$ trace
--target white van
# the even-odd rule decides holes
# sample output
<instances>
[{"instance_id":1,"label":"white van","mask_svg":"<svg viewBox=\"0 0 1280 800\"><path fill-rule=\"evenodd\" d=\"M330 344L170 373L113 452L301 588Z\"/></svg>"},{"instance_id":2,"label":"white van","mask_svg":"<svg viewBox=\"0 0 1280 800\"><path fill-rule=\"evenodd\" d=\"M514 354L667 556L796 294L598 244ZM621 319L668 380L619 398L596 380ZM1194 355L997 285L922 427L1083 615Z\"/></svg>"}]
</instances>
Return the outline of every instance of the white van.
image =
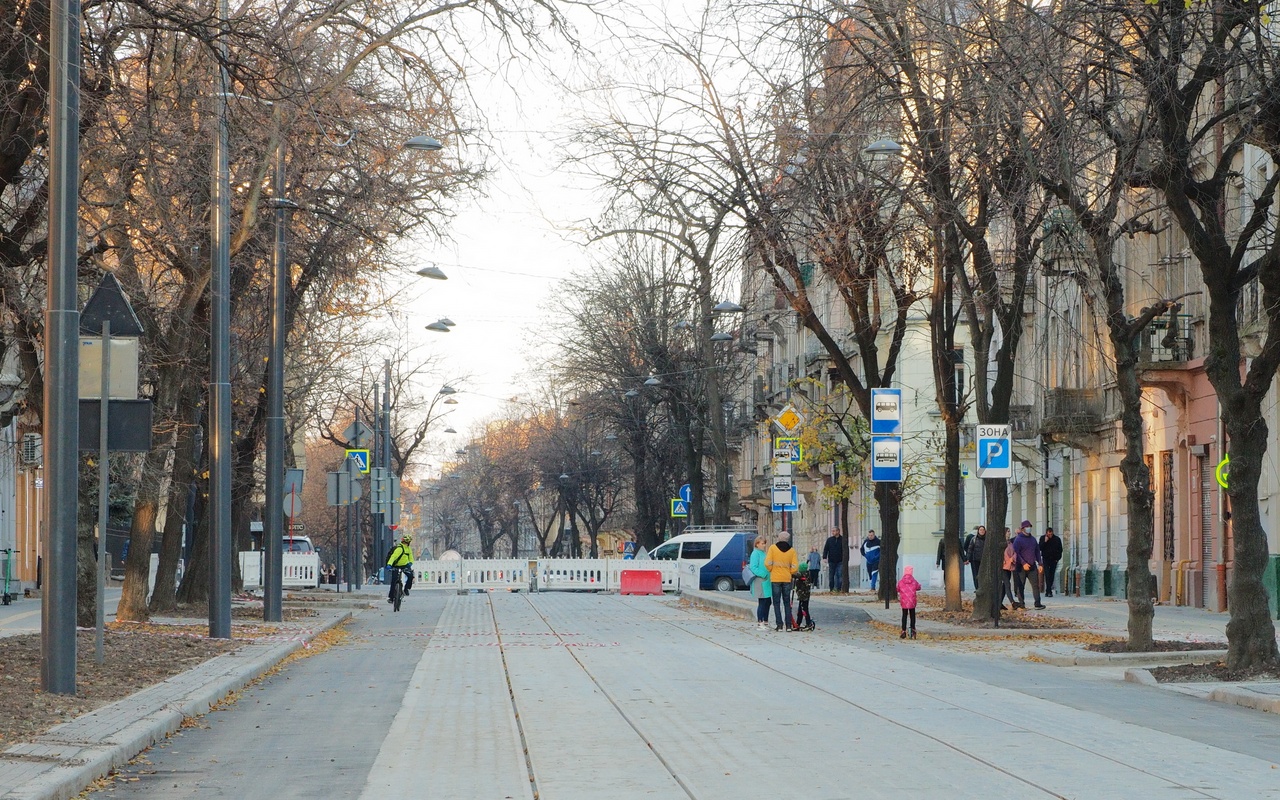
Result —
<instances>
[{"instance_id":1,"label":"white van","mask_svg":"<svg viewBox=\"0 0 1280 800\"><path fill-rule=\"evenodd\" d=\"M687 528L683 533L668 540L653 550L648 556L656 560L677 560L682 585L692 584L704 590L730 591L747 588L741 579L742 571L749 561L756 531L736 526L698 526Z\"/></svg>"}]
</instances>

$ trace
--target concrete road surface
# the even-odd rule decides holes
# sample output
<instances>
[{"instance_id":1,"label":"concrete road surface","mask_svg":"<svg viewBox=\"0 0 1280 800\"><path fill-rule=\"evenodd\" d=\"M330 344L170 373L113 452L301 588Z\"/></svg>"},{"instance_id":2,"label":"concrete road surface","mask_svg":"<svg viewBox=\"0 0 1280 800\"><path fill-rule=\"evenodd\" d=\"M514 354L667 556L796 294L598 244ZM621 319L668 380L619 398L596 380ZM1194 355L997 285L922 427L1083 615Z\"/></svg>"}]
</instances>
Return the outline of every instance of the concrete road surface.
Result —
<instances>
[{"instance_id":1,"label":"concrete road surface","mask_svg":"<svg viewBox=\"0 0 1280 800\"><path fill-rule=\"evenodd\" d=\"M828 625L813 633L777 633L687 607L677 599L567 593L460 595L418 592L398 615L380 607L351 623L349 643L294 663L143 757L112 789L91 796L167 798L495 798L584 799L777 797L782 798L1280 798L1280 718L1119 681L1114 673L1052 667L1010 657L893 640L856 623Z\"/></svg>"}]
</instances>

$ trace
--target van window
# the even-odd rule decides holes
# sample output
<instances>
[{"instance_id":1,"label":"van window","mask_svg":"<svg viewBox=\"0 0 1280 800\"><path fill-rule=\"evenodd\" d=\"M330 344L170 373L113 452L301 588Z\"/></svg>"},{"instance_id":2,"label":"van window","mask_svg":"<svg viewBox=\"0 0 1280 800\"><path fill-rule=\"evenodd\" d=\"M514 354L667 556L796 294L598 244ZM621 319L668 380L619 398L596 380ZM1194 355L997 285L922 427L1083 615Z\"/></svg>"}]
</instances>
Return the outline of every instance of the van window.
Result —
<instances>
[{"instance_id":1,"label":"van window","mask_svg":"<svg viewBox=\"0 0 1280 800\"><path fill-rule=\"evenodd\" d=\"M683 544L683 551L681 557L685 559L709 560L711 557L711 543L708 541L688 541Z\"/></svg>"},{"instance_id":2,"label":"van window","mask_svg":"<svg viewBox=\"0 0 1280 800\"><path fill-rule=\"evenodd\" d=\"M679 547L679 542L675 543L668 543L660 546L651 552L650 557L657 560L674 560L678 557Z\"/></svg>"}]
</instances>

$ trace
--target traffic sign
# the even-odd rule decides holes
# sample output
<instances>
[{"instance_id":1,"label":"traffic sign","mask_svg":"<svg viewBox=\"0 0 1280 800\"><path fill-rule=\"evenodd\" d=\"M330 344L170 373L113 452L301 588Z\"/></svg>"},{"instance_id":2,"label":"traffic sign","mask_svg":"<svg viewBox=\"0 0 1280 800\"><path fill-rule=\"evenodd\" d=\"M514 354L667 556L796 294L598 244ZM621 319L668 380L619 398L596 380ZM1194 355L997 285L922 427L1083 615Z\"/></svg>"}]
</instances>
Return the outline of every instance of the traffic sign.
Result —
<instances>
[{"instance_id":1,"label":"traffic sign","mask_svg":"<svg viewBox=\"0 0 1280 800\"><path fill-rule=\"evenodd\" d=\"M679 498L687 504L691 502L692 493L691 492L691 485L687 483L682 485L678 493Z\"/></svg>"},{"instance_id":2,"label":"traffic sign","mask_svg":"<svg viewBox=\"0 0 1280 800\"><path fill-rule=\"evenodd\" d=\"M1215 479L1222 489L1228 490L1229 474L1229 453L1222 460L1215 469Z\"/></svg>"},{"instance_id":3,"label":"traffic sign","mask_svg":"<svg viewBox=\"0 0 1280 800\"><path fill-rule=\"evenodd\" d=\"M891 388L872 388L871 393L871 401L872 409L870 424L870 431L872 435L900 435L902 431L902 416L901 389Z\"/></svg>"},{"instance_id":4,"label":"traffic sign","mask_svg":"<svg viewBox=\"0 0 1280 800\"><path fill-rule=\"evenodd\" d=\"M285 494L282 503L282 509L285 516L291 518L300 515L302 511L302 496L300 491L290 491Z\"/></svg>"},{"instance_id":5,"label":"traffic sign","mask_svg":"<svg viewBox=\"0 0 1280 800\"><path fill-rule=\"evenodd\" d=\"M671 518L688 518L688 513L689 503L681 498L671 498Z\"/></svg>"},{"instance_id":6,"label":"traffic sign","mask_svg":"<svg viewBox=\"0 0 1280 800\"><path fill-rule=\"evenodd\" d=\"M795 433L804 422L806 418L789 403L773 419L774 424L785 433L789 435Z\"/></svg>"},{"instance_id":7,"label":"traffic sign","mask_svg":"<svg viewBox=\"0 0 1280 800\"><path fill-rule=\"evenodd\" d=\"M776 513L781 512L793 512L798 510L798 493L797 488L793 485L790 490L789 497L785 495L779 497L775 492L772 499L771 510ZM787 502L778 503L778 500L783 500Z\"/></svg>"},{"instance_id":8,"label":"traffic sign","mask_svg":"<svg viewBox=\"0 0 1280 800\"><path fill-rule=\"evenodd\" d=\"M776 437L774 441L774 462L788 461L793 464L797 464L801 462L803 455L803 449L798 437Z\"/></svg>"},{"instance_id":9,"label":"traffic sign","mask_svg":"<svg viewBox=\"0 0 1280 800\"><path fill-rule=\"evenodd\" d=\"M370 442L373 435L373 430L367 425L360 421L354 421L343 431L343 436L346 441L358 448L363 448Z\"/></svg>"},{"instance_id":10,"label":"traffic sign","mask_svg":"<svg viewBox=\"0 0 1280 800\"><path fill-rule=\"evenodd\" d=\"M304 470L300 469L286 469L283 491L287 494L292 493L302 494L303 489L303 485L305 474Z\"/></svg>"},{"instance_id":11,"label":"traffic sign","mask_svg":"<svg viewBox=\"0 0 1280 800\"><path fill-rule=\"evenodd\" d=\"M370 472L370 451L367 449L347 449L345 452L347 457L358 461L360 472L366 474Z\"/></svg>"},{"instance_id":12,"label":"traffic sign","mask_svg":"<svg viewBox=\"0 0 1280 800\"><path fill-rule=\"evenodd\" d=\"M977 455L977 477L984 479L1012 478L1011 431L1009 424L1001 425L979 424L976 429Z\"/></svg>"},{"instance_id":13,"label":"traffic sign","mask_svg":"<svg viewBox=\"0 0 1280 800\"><path fill-rule=\"evenodd\" d=\"M901 482L903 474L902 463L902 440L900 436L872 436L871 441L871 478L873 482Z\"/></svg>"}]
</instances>

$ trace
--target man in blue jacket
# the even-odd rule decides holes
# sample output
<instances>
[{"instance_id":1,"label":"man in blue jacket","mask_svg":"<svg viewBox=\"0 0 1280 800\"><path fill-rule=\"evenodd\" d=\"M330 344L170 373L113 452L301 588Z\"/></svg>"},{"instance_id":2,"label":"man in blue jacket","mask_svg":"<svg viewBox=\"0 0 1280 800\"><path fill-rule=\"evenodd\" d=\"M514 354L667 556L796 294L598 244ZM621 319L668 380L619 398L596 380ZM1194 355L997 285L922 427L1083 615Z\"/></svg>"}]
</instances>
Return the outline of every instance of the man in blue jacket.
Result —
<instances>
[{"instance_id":1,"label":"man in blue jacket","mask_svg":"<svg viewBox=\"0 0 1280 800\"><path fill-rule=\"evenodd\" d=\"M872 590L876 591L877 585L881 546L874 530L869 530L867 535L860 547L860 552L863 557L868 573Z\"/></svg>"},{"instance_id":2,"label":"man in blue jacket","mask_svg":"<svg viewBox=\"0 0 1280 800\"><path fill-rule=\"evenodd\" d=\"M1014 559L1013 571L1015 580L1016 604L1025 609L1025 582L1030 580L1033 591L1035 609L1043 609L1040 596L1039 579L1040 572L1043 568L1040 547L1032 532L1032 526L1030 520L1024 520L1018 532L1013 539Z\"/></svg>"}]
</instances>

